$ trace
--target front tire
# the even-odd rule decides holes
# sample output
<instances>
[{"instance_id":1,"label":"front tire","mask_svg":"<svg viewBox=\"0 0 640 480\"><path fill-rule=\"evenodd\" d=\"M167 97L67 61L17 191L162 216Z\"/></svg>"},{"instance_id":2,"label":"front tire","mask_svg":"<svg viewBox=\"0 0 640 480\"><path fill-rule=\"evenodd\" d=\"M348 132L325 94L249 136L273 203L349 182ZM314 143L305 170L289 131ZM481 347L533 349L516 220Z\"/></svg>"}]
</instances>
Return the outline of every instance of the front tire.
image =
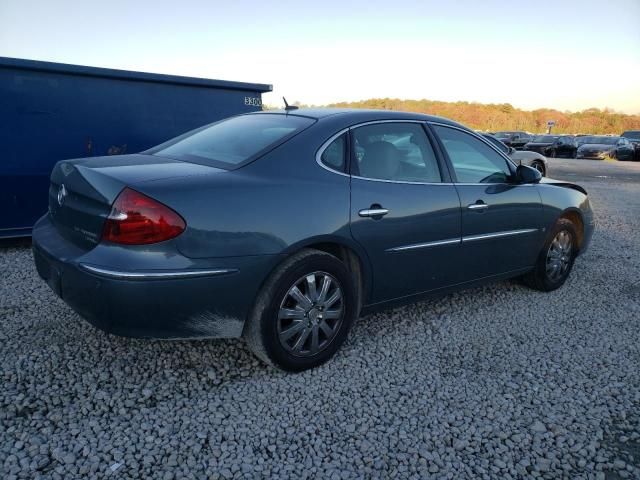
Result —
<instances>
[{"instance_id":1,"label":"front tire","mask_svg":"<svg viewBox=\"0 0 640 480\"><path fill-rule=\"evenodd\" d=\"M577 233L575 225L567 219L559 219L551 231L538 257L533 270L523 277L525 284L534 289L547 292L560 288L565 282L571 271L578 252Z\"/></svg>"},{"instance_id":2,"label":"front tire","mask_svg":"<svg viewBox=\"0 0 640 480\"><path fill-rule=\"evenodd\" d=\"M330 359L344 342L357 314L357 294L353 278L345 265L333 255L317 250L305 249L287 259L271 274L258 296L244 333L244 337L252 351L265 362L287 371L297 372L318 366Z\"/></svg>"}]
</instances>

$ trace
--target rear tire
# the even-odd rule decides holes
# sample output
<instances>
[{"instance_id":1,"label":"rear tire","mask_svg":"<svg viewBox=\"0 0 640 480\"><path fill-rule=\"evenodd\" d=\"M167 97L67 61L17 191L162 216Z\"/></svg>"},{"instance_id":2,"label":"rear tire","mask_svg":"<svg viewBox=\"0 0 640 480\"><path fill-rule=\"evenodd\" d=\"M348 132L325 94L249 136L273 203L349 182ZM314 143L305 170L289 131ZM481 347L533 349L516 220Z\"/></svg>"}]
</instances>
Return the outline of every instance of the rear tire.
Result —
<instances>
[{"instance_id":1,"label":"rear tire","mask_svg":"<svg viewBox=\"0 0 640 480\"><path fill-rule=\"evenodd\" d=\"M288 371L297 372L319 366L333 356L345 340L357 314L357 293L352 276L346 266L337 257L318 250L305 249L285 260L269 277L258 296L243 335L248 345L255 355L266 363Z\"/></svg>"},{"instance_id":2,"label":"rear tire","mask_svg":"<svg viewBox=\"0 0 640 480\"><path fill-rule=\"evenodd\" d=\"M577 238L578 238L576 227L571 221L562 218L558 220L550 232L538 256L534 269L523 277L524 283L534 289L547 292L560 288L565 282L571 271L578 252Z\"/></svg>"}]
</instances>

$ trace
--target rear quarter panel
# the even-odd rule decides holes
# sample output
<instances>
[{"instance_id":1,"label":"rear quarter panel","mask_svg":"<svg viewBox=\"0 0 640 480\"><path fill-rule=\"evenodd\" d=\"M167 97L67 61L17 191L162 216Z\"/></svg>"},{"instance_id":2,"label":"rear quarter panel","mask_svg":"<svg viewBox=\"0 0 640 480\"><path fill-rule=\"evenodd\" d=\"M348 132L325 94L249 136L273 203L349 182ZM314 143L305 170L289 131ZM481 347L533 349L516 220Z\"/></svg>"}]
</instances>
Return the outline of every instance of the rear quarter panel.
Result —
<instances>
[{"instance_id":1,"label":"rear quarter panel","mask_svg":"<svg viewBox=\"0 0 640 480\"><path fill-rule=\"evenodd\" d=\"M324 139L315 135L301 134L258 160L236 171L140 183L135 188L167 204L185 218L188 228L175 242L181 254L193 258L206 258L255 255L272 255L285 253L312 241L328 241L332 239L345 243L352 243L349 231L349 206L350 200L349 177L326 171L315 162L316 149Z\"/></svg>"}]
</instances>

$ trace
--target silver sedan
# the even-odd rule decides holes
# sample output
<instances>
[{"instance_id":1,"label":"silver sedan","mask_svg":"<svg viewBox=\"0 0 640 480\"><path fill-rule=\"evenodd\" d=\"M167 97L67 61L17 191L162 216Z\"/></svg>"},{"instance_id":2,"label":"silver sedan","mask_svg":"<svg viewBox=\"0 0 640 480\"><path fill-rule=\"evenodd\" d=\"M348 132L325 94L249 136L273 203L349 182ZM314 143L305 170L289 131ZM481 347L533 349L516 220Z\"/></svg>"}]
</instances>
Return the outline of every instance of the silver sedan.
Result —
<instances>
[{"instance_id":1,"label":"silver sedan","mask_svg":"<svg viewBox=\"0 0 640 480\"><path fill-rule=\"evenodd\" d=\"M531 151L522 151L516 150L512 147L506 145L493 135L482 133L483 137L484 137L498 148L505 153L517 164L523 164L534 168L540 172L544 178L547 174L547 161L546 157L539 153Z\"/></svg>"}]
</instances>

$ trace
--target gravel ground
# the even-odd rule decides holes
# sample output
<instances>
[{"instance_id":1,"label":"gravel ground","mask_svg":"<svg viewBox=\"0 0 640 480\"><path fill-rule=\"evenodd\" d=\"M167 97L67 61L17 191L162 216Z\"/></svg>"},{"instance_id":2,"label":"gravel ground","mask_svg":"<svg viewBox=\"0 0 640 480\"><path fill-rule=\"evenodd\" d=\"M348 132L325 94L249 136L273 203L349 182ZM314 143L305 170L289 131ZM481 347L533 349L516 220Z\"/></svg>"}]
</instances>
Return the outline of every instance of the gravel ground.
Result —
<instances>
[{"instance_id":1,"label":"gravel ground","mask_svg":"<svg viewBox=\"0 0 640 480\"><path fill-rule=\"evenodd\" d=\"M598 216L598 229L589 252L579 259L566 286L550 295L531 291L515 282L498 283L360 319L349 341L333 361L315 370L294 376L262 366L239 341L157 342L124 339L102 333L80 319L37 278L28 247L3 247L0 257L0 478L17 478L338 478L640 478L640 165L552 160L552 174L565 178L578 178L590 191Z\"/></svg>"}]
</instances>

